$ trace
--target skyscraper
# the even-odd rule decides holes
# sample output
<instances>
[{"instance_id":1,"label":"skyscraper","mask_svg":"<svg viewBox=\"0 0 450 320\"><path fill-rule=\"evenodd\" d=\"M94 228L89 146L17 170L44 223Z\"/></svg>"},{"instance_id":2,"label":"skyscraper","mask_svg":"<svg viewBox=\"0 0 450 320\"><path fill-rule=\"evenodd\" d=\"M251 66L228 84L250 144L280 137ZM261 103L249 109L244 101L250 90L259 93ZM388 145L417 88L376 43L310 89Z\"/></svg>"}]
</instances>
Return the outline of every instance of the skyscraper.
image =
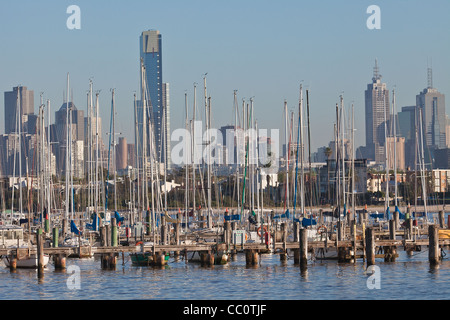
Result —
<instances>
[{"instance_id":1,"label":"skyscraper","mask_svg":"<svg viewBox=\"0 0 450 320\"><path fill-rule=\"evenodd\" d=\"M416 106L421 111L424 145L432 150L446 148L446 127L445 104L445 96L433 87L431 71L430 67L428 70L428 86L421 93L416 96Z\"/></svg>"},{"instance_id":2,"label":"skyscraper","mask_svg":"<svg viewBox=\"0 0 450 320\"><path fill-rule=\"evenodd\" d=\"M379 164L384 164L385 160L385 124L389 119L390 115L389 98L389 92L386 87L386 84L381 82L381 76L379 73L378 63L376 59L373 76L372 83L368 84L365 94L366 144L366 158L375 160Z\"/></svg>"},{"instance_id":3,"label":"skyscraper","mask_svg":"<svg viewBox=\"0 0 450 320\"><path fill-rule=\"evenodd\" d=\"M17 132L16 127L16 114L20 113L21 125L21 133L28 132L28 117L34 117L34 91L30 90L23 86L13 87L13 91L7 92L4 93L4 102L5 110L4 108L5 134ZM17 106L18 102L20 104L19 111Z\"/></svg>"},{"instance_id":4,"label":"skyscraper","mask_svg":"<svg viewBox=\"0 0 450 320\"><path fill-rule=\"evenodd\" d=\"M169 95L168 84L163 84L162 71L162 36L158 30L143 31L140 37L140 57L145 67L146 83L151 105L151 112L150 116L153 122L156 156L158 161L165 162L166 157L169 164L170 162L170 138L169 134L170 128L168 119L170 114L169 109ZM142 101L138 104L142 109ZM168 163L166 167L171 167Z\"/></svg>"}]
</instances>

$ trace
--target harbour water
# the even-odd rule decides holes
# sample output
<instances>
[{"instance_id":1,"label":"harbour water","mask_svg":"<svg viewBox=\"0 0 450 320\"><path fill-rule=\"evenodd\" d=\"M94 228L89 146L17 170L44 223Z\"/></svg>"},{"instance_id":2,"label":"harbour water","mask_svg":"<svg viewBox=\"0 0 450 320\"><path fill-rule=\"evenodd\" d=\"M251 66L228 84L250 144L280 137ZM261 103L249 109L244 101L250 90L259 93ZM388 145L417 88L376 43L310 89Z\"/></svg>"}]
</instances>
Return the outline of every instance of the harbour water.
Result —
<instances>
[{"instance_id":1,"label":"harbour water","mask_svg":"<svg viewBox=\"0 0 450 320\"><path fill-rule=\"evenodd\" d=\"M101 270L99 258L85 259L67 259L67 270L62 272L55 271L53 265L49 264L45 271L43 279L38 279L36 270L19 269L14 273L2 266L0 270L0 300L205 300L381 300L446 300L450 298L450 254L445 256L441 264L437 268L429 265L427 247L410 256L400 249L396 262L386 262L382 259L376 259L377 271L377 286L370 285L372 275L367 274L365 263L358 259L356 263L339 263L335 261L309 261L307 272L301 273L298 265L294 265L292 257L284 264L280 262L279 255L265 254L260 256L260 265L253 267L246 267L244 255L238 255L237 260L223 266L203 267L195 263L186 264L183 259L176 261L171 257L167 266L161 268L132 266L129 258L120 256L115 270Z\"/></svg>"}]
</instances>

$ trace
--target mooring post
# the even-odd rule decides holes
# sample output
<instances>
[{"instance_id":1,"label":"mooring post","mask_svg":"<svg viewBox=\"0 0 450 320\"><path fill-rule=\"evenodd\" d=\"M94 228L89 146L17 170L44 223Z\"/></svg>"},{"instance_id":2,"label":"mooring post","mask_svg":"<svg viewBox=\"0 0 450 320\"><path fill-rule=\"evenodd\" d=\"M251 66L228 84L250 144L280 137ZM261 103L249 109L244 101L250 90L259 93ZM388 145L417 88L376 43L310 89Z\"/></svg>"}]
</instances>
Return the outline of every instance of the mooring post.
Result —
<instances>
[{"instance_id":1,"label":"mooring post","mask_svg":"<svg viewBox=\"0 0 450 320\"><path fill-rule=\"evenodd\" d=\"M395 240L396 238L396 221L394 220L389 220L389 228L390 240Z\"/></svg>"},{"instance_id":2,"label":"mooring post","mask_svg":"<svg viewBox=\"0 0 450 320\"><path fill-rule=\"evenodd\" d=\"M357 253L357 229L356 220L354 220L352 221L353 239L353 262L356 263Z\"/></svg>"},{"instance_id":3,"label":"mooring post","mask_svg":"<svg viewBox=\"0 0 450 320\"><path fill-rule=\"evenodd\" d=\"M259 257L259 255L258 250L252 250L252 264L253 266L258 265Z\"/></svg>"},{"instance_id":4,"label":"mooring post","mask_svg":"<svg viewBox=\"0 0 450 320\"><path fill-rule=\"evenodd\" d=\"M287 245L286 240L287 242L287 232L286 223L282 223L281 228L281 234L283 246L283 250L280 254L280 260L281 262L285 262L287 259L287 248L286 250Z\"/></svg>"},{"instance_id":5,"label":"mooring post","mask_svg":"<svg viewBox=\"0 0 450 320\"><path fill-rule=\"evenodd\" d=\"M300 258L299 256L300 261L299 262L301 270L306 270L307 266L307 260L308 246L307 229L303 228L302 227L299 231L299 240Z\"/></svg>"},{"instance_id":6,"label":"mooring post","mask_svg":"<svg viewBox=\"0 0 450 320\"><path fill-rule=\"evenodd\" d=\"M413 229L414 220L411 218L409 218L407 224L408 231L409 235L409 239L413 239L414 233L414 227Z\"/></svg>"},{"instance_id":7,"label":"mooring post","mask_svg":"<svg viewBox=\"0 0 450 320\"><path fill-rule=\"evenodd\" d=\"M213 266L215 262L215 258L213 253L210 250L207 255L207 265L209 266Z\"/></svg>"},{"instance_id":8,"label":"mooring post","mask_svg":"<svg viewBox=\"0 0 450 320\"><path fill-rule=\"evenodd\" d=\"M252 250L250 249L245 249L246 265L248 266L252 265Z\"/></svg>"},{"instance_id":9,"label":"mooring post","mask_svg":"<svg viewBox=\"0 0 450 320\"><path fill-rule=\"evenodd\" d=\"M179 224L178 220L174 226L175 230L174 229L175 233L175 244L178 245L180 244L180 222Z\"/></svg>"},{"instance_id":10,"label":"mooring post","mask_svg":"<svg viewBox=\"0 0 450 320\"><path fill-rule=\"evenodd\" d=\"M117 247L118 245L118 238L117 223L116 218L111 218L111 246L113 247Z\"/></svg>"},{"instance_id":11,"label":"mooring post","mask_svg":"<svg viewBox=\"0 0 450 320\"><path fill-rule=\"evenodd\" d=\"M373 227L370 227L366 229L366 234L365 238L366 242L366 249L367 267L368 267L372 265L375 265L375 246L374 231Z\"/></svg>"},{"instance_id":12,"label":"mooring post","mask_svg":"<svg viewBox=\"0 0 450 320\"><path fill-rule=\"evenodd\" d=\"M299 242L299 236L300 224L301 223L297 222L295 223L294 224L294 242ZM300 247L293 249L294 259L294 264L298 264L300 260Z\"/></svg>"},{"instance_id":13,"label":"mooring post","mask_svg":"<svg viewBox=\"0 0 450 320\"><path fill-rule=\"evenodd\" d=\"M40 227L37 231L37 245L38 265L38 276L39 278L43 277L44 273L44 256L43 235L43 231Z\"/></svg>"},{"instance_id":14,"label":"mooring post","mask_svg":"<svg viewBox=\"0 0 450 320\"><path fill-rule=\"evenodd\" d=\"M163 214L161 214L161 238L160 240L162 245L166 244L166 235L167 237L166 230L166 216Z\"/></svg>"},{"instance_id":15,"label":"mooring post","mask_svg":"<svg viewBox=\"0 0 450 320\"><path fill-rule=\"evenodd\" d=\"M344 231L344 223L345 222L341 221L339 222L338 223L338 241L342 241L343 240L345 236Z\"/></svg>"},{"instance_id":16,"label":"mooring post","mask_svg":"<svg viewBox=\"0 0 450 320\"><path fill-rule=\"evenodd\" d=\"M438 226L434 225L430 225L428 230L429 244L429 260L430 264L434 265L439 264L440 260L439 236L438 233Z\"/></svg>"},{"instance_id":17,"label":"mooring post","mask_svg":"<svg viewBox=\"0 0 450 320\"><path fill-rule=\"evenodd\" d=\"M398 229L400 225L399 220L399 213L398 211L394 211L393 215L393 219L395 223L395 227L396 231Z\"/></svg>"},{"instance_id":18,"label":"mooring post","mask_svg":"<svg viewBox=\"0 0 450 320\"><path fill-rule=\"evenodd\" d=\"M9 258L9 263L10 271L14 273L15 271L16 273L17 265L17 257L15 255L11 254Z\"/></svg>"},{"instance_id":19,"label":"mooring post","mask_svg":"<svg viewBox=\"0 0 450 320\"><path fill-rule=\"evenodd\" d=\"M62 270L66 268L66 259L64 255L62 254L56 254L53 256L54 266L55 270Z\"/></svg>"},{"instance_id":20,"label":"mooring post","mask_svg":"<svg viewBox=\"0 0 450 320\"><path fill-rule=\"evenodd\" d=\"M445 227L445 212L442 210L440 210L439 213L439 227L442 229L446 228Z\"/></svg>"},{"instance_id":21,"label":"mooring post","mask_svg":"<svg viewBox=\"0 0 450 320\"><path fill-rule=\"evenodd\" d=\"M57 248L59 244L58 243L59 240L58 239L59 233L58 235L59 231L57 227L54 227L52 231L52 244L53 248Z\"/></svg>"}]
</instances>

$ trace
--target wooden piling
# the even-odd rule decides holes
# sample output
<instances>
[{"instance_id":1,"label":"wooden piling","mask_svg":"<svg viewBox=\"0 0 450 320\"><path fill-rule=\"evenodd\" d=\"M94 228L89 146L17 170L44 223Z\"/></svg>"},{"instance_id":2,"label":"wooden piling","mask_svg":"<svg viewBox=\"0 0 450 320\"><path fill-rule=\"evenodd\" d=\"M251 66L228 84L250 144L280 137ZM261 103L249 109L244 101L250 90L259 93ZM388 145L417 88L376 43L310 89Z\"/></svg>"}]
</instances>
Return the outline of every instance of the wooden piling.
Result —
<instances>
[{"instance_id":1,"label":"wooden piling","mask_svg":"<svg viewBox=\"0 0 450 320\"><path fill-rule=\"evenodd\" d=\"M9 267L11 272L15 272L17 268L17 257L13 255L10 255L9 260L10 267L9 265Z\"/></svg>"},{"instance_id":2,"label":"wooden piling","mask_svg":"<svg viewBox=\"0 0 450 320\"><path fill-rule=\"evenodd\" d=\"M374 231L373 227L370 227L366 229L365 242L366 240L366 249L367 267L372 266L370 265L375 265L375 246Z\"/></svg>"},{"instance_id":3,"label":"wooden piling","mask_svg":"<svg viewBox=\"0 0 450 320\"><path fill-rule=\"evenodd\" d=\"M396 221L394 220L390 220L389 223L389 228L390 240L395 240L396 236Z\"/></svg>"},{"instance_id":4,"label":"wooden piling","mask_svg":"<svg viewBox=\"0 0 450 320\"><path fill-rule=\"evenodd\" d=\"M55 270L62 270L66 268L66 258L64 255L60 254L57 254L53 256L54 266Z\"/></svg>"},{"instance_id":5,"label":"wooden piling","mask_svg":"<svg viewBox=\"0 0 450 320\"><path fill-rule=\"evenodd\" d=\"M252 253L253 255L252 249L247 249L245 250L246 264L247 266L251 266L253 264L253 260Z\"/></svg>"},{"instance_id":6,"label":"wooden piling","mask_svg":"<svg viewBox=\"0 0 450 320\"><path fill-rule=\"evenodd\" d=\"M180 244L180 232L181 226L179 222L178 222L174 225L175 237L175 244L178 245Z\"/></svg>"},{"instance_id":7,"label":"wooden piling","mask_svg":"<svg viewBox=\"0 0 450 320\"><path fill-rule=\"evenodd\" d=\"M209 252L208 251L207 257L207 261L206 261L208 266L213 266L215 262L215 258L213 253Z\"/></svg>"},{"instance_id":8,"label":"wooden piling","mask_svg":"<svg viewBox=\"0 0 450 320\"><path fill-rule=\"evenodd\" d=\"M439 236L438 233L438 226L434 225L430 225L428 230L429 244L429 260L430 264L435 265L439 264L440 260Z\"/></svg>"},{"instance_id":9,"label":"wooden piling","mask_svg":"<svg viewBox=\"0 0 450 320\"><path fill-rule=\"evenodd\" d=\"M52 233L52 243L54 248L57 248L59 244L58 241L59 241L58 236L59 238L59 231L57 227L54 227Z\"/></svg>"},{"instance_id":10,"label":"wooden piling","mask_svg":"<svg viewBox=\"0 0 450 320\"><path fill-rule=\"evenodd\" d=\"M440 210L439 213L439 227L442 229L446 228L445 227L445 212L442 210Z\"/></svg>"},{"instance_id":11,"label":"wooden piling","mask_svg":"<svg viewBox=\"0 0 450 320\"><path fill-rule=\"evenodd\" d=\"M161 225L160 229L161 239L160 238L161 244L165 245L166 243L166 239L167 235L166 230L166 219L164 214L162 214L161 217L161 221L160 225Z\"/></svg>"},{"instance_id":12,"label":"wooden piling","mask_svg":"<svg viewBox=\"0 0 450 320\"><path fill-rule=\"evenodd\" d=\"M43 277L44 273L44 257L43 234L43 230L38 228L36 236L37 242L37 247L38 267L38 276L39 278Z\"/></svg>"},{"instance_id":13,"label":"wooden piling","mask_svg":"<svg viewBox=\"0 0 450 320\"><path fill-rule=\"evenodd\" d=\"M111 246L113 247L117 247L118 245L118 236L117 223L116 218L112 218L111 221Z\"/></svg>"},{"instance_id":14,"label":"wooden piling","mask_svg":"<svg viewBox=\"0 0 450 320\"><path fill-rule=\"evenodd\" d=\"M100 245L103 247L107 246L106 233L106 228L107 227L104 226L100 227Z\"/></svg>"},{"instance_id":15,"label":"wooden piling","mask_svg":"<svg viewBox=\"0 0 450 320\"><path fill-rule=\"evenodd\" d=\"M259 254L257 250L252 250L252 265L254 266L258 265L259 259Z\"/></svg>"},{"instance_id":16,"label":"wooden piling","mask_svg":"<svg viewBox=\"0 0 450 320\"><path fill-rule=\"evenodd\" d=\"M299 231L299 250L300 248L299 261L300 267L302 270L306 270L307 266L307 260L308 246L307 229L303 228L302 227Z\"/></svg>"},{"instance_id":17,"label":"wooden piling","mask_svg":"<svg viewBox=\"0 0 450 320\"><path fill-rule=\"evenodd\" d=\"M300 224L301 223L298 222L294 223L294 242L297 243L299 242L299 236ZM300 251L299 247L294 249L293 250L294 260L294 264L298 264L300 260Z\"/></svg>"},{"instance_id":18,"label":"wooden piling","mask_svg":"<svg viewBox=\"0 0 450 320\"><path fill-rule=\"evenodd\" d=\"M393 218L395 225L395 229L397 230L400 226L399 217L399 213L398 211L394 211L393 214Z\"/></svg>"}]
</instances>

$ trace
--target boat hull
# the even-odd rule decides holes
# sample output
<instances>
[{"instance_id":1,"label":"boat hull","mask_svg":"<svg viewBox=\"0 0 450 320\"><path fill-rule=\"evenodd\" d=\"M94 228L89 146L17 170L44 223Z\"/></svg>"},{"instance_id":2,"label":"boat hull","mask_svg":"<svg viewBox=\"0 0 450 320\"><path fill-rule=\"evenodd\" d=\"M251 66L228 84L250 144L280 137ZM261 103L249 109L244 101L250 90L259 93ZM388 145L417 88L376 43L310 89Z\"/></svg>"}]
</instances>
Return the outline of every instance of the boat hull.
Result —
<instances>
[{"instance_id":1,"label":"boat hull","mask_svg":"<svg viewBox=\"0 0 450 320\"><path fill-rule=\"evenodd\" d=\"M35 254L31 254L31 255L21 259L17 259L16 262L16 268L35 269L38 267L38 259L36 255ZM8 257L3 257L3 261L6 267L10 267L10 261ZM48 255L44 255L44 267L46 267L49 261L49 257Z\"/></svg>"}]
</instances>

